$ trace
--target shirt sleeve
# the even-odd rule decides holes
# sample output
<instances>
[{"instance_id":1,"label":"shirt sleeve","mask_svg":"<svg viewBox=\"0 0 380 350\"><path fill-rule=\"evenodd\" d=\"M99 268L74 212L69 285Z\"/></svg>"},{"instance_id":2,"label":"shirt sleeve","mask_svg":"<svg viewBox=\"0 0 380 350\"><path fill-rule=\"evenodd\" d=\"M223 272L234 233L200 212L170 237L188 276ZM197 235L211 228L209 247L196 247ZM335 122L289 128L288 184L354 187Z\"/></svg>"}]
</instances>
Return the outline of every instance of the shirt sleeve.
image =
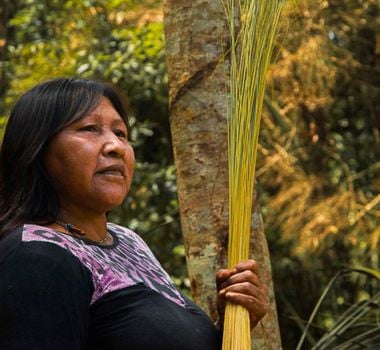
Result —
<instances>
[{"instance_id":1,"label":"shirt sleeve","mask_svg":"<svg viewBox=\"0 0 380 350\"><path fill-rule=\"evenodd\" d=\"M16 248L0 263L0 349L5 350L69 350L84 349L86 345L89 320L89 308L93 287L90 272L81 264L79 260L64 249L53 244L44 242L20 242Z\"/></svg>"}]
</instances>

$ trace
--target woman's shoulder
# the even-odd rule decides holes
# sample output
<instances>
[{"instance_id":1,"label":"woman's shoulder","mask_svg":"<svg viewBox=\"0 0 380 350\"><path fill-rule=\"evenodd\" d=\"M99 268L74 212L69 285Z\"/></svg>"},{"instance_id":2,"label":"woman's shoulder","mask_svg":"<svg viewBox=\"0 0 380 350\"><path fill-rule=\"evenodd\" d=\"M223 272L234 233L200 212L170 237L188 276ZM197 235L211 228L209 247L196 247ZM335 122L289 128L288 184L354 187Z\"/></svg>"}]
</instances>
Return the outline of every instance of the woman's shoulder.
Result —
<instances>
[{"instance_id":1,"label":"woman's shoulder","mask_svg":"<svg viewBox=\"0 0 380 350\"><path fill-rule=\"evenodd\" d=\"M0 239L0 324L12 326L8 329L1 329L0 348L25 348L40 339L45 340L43 333L48 329L49 337L60 339L60 333L70 338L73 325L79 329L86 327L86 316L94 289L89 271L72 255L57 245L41 241L27 241L23 240L24 227L19 227ZM51 340L34 348L56 348ZM26 328L30 338L22 338L25 334ZM75 332L78 336L82 333ZM21 336L19 340L17 334Z\"/></svg>"},{"instance_id":2,"label":"woman's shoulder","mask_svg":"<svg viewBox=\"0 0 380 350\"><path fill-rule=\"evenodd\" d=\"M121 225L109 222L108 224L107 222L107 228L112 232L117 235L118 239L130 241L132 241L143 249L150 250L150 249L140 235L131 229Z\"/></svg>"},{"instance_id":3,"label":"woman's shoulder","mask_svg":"<svg viewBox=\"0 0 380 350\"><path fill-rule=\"evenodd\" d=\"M51 244L47 239L34 239L30 235L30 227L23 225L10 232L5 236L0 239L0 270L11 271L18 268L23 269L35 270L36 274L45 272L43 270L56 271L56 275L63 274L68 275L73 274L77 275L78 273L87 279L91 276L89 273L76 257L71 254L65 249L55 244ZM48 232L41 227L41 231L47 234Z\"/></svg>"},{"instance_id":4,"label":"woman's shoulder","mask_svg":"<svg viewBox=\"0 0 380 350\"><path fill-rule=\"evenodd\" d=\"M7 264L10 260L13 263L18 262L26 264L32 262L39 261L39 263L48 265L57 263L59 265L65 264L67 265L78 265L79 263L78 259L68 252L67 249L59 244L56 244L59 240L50 229L35 225L22 225L10 232L5 236L0 239L0 265Z\"/></svg>"},{"instance_id":5,"label":"woman's shoulder","mask_svg":"<svg viewBox=\"0 0 380 350\"><path fill-rule=\"evenodd\" d=\"M137 239L141 239L139 235L134 231L127 227L111 222L107 222L107 228L112 231L118 234L119 235L121 235L133 237Z\"/></svg>"}]
</instances>

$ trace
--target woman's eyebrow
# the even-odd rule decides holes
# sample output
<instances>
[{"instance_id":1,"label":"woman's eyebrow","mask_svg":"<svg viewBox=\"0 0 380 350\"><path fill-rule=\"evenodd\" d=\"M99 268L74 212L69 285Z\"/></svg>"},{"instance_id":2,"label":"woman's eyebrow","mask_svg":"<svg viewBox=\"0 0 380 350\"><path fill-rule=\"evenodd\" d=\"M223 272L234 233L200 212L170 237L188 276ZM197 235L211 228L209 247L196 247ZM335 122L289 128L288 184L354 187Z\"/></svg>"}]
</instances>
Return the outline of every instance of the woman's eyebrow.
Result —
<instances>
[{"instance_id":1,"label":"woman's eyebrow","mask_svg":"<svg viewBox=\"0 0 380 350\"><path fill-rule=\"evenodd\" d=\"M117 119L113 121L113 124L121 125L127 128L127 125L125 121L120 117L120 119Z\"/></svg>"}]
</instances>

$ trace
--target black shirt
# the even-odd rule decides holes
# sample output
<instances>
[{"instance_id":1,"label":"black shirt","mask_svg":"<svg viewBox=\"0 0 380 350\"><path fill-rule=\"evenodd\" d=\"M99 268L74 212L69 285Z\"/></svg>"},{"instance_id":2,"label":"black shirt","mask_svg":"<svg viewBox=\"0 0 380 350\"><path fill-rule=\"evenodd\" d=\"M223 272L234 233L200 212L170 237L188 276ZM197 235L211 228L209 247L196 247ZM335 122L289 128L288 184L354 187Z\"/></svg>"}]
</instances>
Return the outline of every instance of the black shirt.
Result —
<instances>
[{"instance_id":1,"label":"black shirt","mask_svg":"<svg viewBox=\"0 0 380 350\"><path fill-rule=\"evenodd\" d=\"M5 350L41 349L58 350L92 349L175 350L212 350L221 348L221 336L205 313L198 307L178 292L173 283L141 238L132 231L110 223L108 227L115 242L110 246L98 246L58 232L52 229L35 225L25 225L0 240L0 349Z\"/></svg>"}]
</instances>

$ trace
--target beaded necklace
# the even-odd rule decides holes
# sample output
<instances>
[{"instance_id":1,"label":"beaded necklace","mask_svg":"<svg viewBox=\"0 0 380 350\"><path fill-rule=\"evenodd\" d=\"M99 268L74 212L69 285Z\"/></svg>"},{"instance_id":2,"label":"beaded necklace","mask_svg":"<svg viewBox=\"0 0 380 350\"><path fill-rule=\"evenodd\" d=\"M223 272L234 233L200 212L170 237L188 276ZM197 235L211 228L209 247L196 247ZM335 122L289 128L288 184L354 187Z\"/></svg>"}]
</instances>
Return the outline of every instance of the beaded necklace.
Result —
<instances>
[{"instance_id":1,"label":"beaded necklace","mask_svg":"<svg viewBox=\"0 0 380 350\"><path fill-rule=\"evenodd\" d=\"M84 239L90 242L95 243L101 245L107 241L108 237L108 230L105 234L105 237L99 240L94 240L90 239L87 237L85 232L77 227L70 223L65 223L60 221L56 221L55 223L60 226L64 228L67 232L82 239Z\"/></svg>"}]
</instances>

